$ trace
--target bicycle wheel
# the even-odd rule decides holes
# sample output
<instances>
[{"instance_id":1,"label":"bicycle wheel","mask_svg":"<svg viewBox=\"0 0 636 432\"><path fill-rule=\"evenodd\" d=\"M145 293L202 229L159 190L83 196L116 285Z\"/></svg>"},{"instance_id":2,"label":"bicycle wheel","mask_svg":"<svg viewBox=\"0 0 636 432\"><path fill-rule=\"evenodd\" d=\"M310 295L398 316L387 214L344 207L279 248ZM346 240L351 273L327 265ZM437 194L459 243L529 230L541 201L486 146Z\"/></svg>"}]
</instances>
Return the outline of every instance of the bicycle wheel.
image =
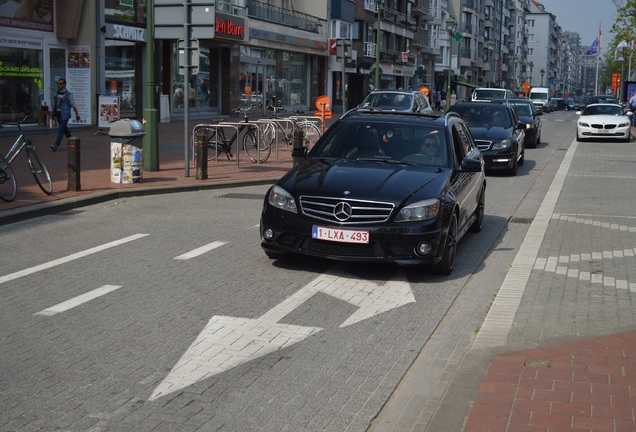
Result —
<instances>
[{"instance_id":1,"label":"bicycle wheel","mask_svg":"<svg viewBox=\"0 0 636 432\"><path fill-rule=\"evenodd\" d=\"M0 156L0 198L4 201L9 202L15 200L17 193L17 184L16 179L11 166L1 154Z\"/></svg>"},{"instance_id":2,"label":"bicycle wheel","mask_svg":"<svg viewBox=\"0 0 636 432\"><path fill-rule=\"evenodd\" d=\"M242 141L243 149L250 160L255 163L260 163L264 162L269 158L271 151L271 147L263 134L259 132L259 136L257 138L257 132L254 128L250 127L245 133Z\"/></svg>"},{"instance_id":3,"label":"bicycle wheel","mask_svg":"<svg viewBox=\"0 0 636 432\"><path fill-rule=\"evenodd\" d=\"M261 136L264 141L263 146L273 146L276 139L276 126L271 123L267 123L261 130Z\"/></svg>"},{"instance_id":4,"label":"bicycle wheel","mask_svg":"<svg viewBox=\"0 0 636 432\"><path fill-rule=\"evenodd\" d=\"M313 148L313 147L321 135L319 128L315 124L311 122L302 122L297 125L296 128L302 130L303 134L303 145L309 149Z\"/></svg>"},{"instance_id":5,"label":"bicycle wheel","mask_svg":"<svg viewBox=\"0 0 636 432\"><path fill-rule=\"evenodd\" d=\"M37 183L45 194L50 195L53 193L52 181L49 173L39 153L32 147L26 146L27 155L27 159L32 173Z\"/></svg>"},{"instance_id":6,"label":"bicycle wheel","mask_svg":"<svg viewBox=\"0 0 636 432\"><path fill-rule=\"evenodd\" d=\"M208 138L207 143L209 152L208 156L211 158L213 157L217 157L219 153L225 153L228 161L233 155L228 147L225 135L223 128L212 128L208 133Z\"/></svg>"}]
</instances>

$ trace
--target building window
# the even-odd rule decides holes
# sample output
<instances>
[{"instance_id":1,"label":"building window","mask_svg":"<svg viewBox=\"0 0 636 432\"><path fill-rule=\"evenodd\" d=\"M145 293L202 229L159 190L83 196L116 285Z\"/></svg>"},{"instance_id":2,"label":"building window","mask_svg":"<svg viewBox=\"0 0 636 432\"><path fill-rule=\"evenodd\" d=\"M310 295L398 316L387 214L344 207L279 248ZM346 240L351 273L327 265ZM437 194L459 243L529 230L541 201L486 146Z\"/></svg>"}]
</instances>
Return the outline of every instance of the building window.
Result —
<instances>
[{"instance_id":1,"label":"building window","mask_svg":"<svg viewBox=\"0 0 636 432\"><path fill-rule=\"evenodd\" d=\"M0 113L0 119L6 121L16 121L21 119L24 115L26 107L40 107L43 101L43 51L39 49L26 49L14 47L0 47L0 82L2 82L2 89L0 93L0 102L2 106Z\"/></svg>"}]
</instances>

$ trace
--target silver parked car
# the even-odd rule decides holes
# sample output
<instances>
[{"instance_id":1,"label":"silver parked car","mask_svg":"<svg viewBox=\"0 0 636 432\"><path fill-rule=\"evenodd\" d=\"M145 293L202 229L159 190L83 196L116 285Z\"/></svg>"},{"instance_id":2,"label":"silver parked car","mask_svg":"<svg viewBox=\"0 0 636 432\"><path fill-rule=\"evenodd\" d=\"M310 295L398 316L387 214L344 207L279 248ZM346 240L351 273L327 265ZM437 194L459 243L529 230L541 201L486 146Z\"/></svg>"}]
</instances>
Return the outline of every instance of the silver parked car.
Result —
<instances>
[{"instance_id":1,"label":"silver parked car","mask_svg":"<svg viewBox=\"0 0 636 432\"><path fill-rule=\"evenodd\" d=\"M370 93L359 106L362 108L376 108L385 111L396 111L413 112L433 114L433 109L430 104L428 97L422 91L398 90L377 90Z\"/></svg>"}]
</instances>

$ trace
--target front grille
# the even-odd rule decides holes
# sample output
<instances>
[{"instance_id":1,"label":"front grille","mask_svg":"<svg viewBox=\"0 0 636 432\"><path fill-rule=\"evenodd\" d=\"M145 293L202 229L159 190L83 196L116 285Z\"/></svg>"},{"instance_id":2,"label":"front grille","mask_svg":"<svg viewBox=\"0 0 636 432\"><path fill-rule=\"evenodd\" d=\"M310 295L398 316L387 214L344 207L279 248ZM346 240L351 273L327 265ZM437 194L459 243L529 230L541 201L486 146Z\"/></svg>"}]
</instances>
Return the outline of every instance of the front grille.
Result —
<instances>
[{"instance_id":1,"label":"front grille","mask_svg":"<svg viewBox=\"0 0 636 432\"><path fill-rule=\"evenodd\" d=\"M475 140L475 143L479 150L488 150L492 144L492 142L491 141L483 140Z\"/></svg>"},{"instance_id":2,"label":"front grille","mask_svg":"<svg viewBox=\"0 0 636 432\"><path fill-rule=\"evenodd\" d=\"M285 232L287 233L283 233L278 237L277 242L278 244L290 246L294 244L297 240L297 236L296 234Z\"/></svg>"},{"instance_id":3,"label":"front grille","mask_svg":"<svg viewBox=\"0 0 636 432\"><path fill-rule=\"evenodd\" d=\"M369 201L334 198L306 196L300 196L300 203L301 210L304 215L317 219L334 223L343 224L361 224L382 223L388 220L394 207L392 203ZM345 219L341 214L338 219L335 213L336 207L340 204L346 204L351 210L351 215Z\"/></svg>"},{"instance_id":4,"label":"front grille","mask_svg":"<svg viewBox=\"0 0 636 432\"><path fill-rule=\"evenodd\" d=\"M597 129L613 129L617 127L617 125L615 124L591 124L591 127Z\"/></svg>"},{"instance_id":5,"label":"front grille","mask_svg":"<svg viewBox=\"0 0 636 432\"><path fill-rule=\"evenodd\" d=\"M325 241L308 238L301 244L301 249L317 253L334 256L357 257L380 257L383 255L380 247L377 243L361 244L353 244Z\"/></svg>"}]
</instances>

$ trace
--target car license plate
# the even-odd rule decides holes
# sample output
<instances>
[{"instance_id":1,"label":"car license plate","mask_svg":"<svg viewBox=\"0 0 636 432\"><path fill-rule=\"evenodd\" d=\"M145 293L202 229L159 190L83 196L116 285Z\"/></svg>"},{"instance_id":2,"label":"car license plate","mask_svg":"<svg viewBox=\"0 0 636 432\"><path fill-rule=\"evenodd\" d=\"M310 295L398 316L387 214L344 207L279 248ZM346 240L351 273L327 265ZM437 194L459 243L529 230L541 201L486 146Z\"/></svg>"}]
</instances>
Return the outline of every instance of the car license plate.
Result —
<instances>
[{"instance_id":1,"label":"car license plate","mask_svg":"<svg viewBox=\"0 0 636 432\"><path fill-rule=\"evenodd\" d=\"M313 226L312 231L312 238L322 240L347 243L356 243L369 244L369 232L361 230L348 230L329 228L317 226Z\"/></svg>"},{"instance_id":2,"label":"car license plate","mask_svg":"<svg viewBox=\"0 0 636 432\"><path fill-rule=\"evenodd\" d=\"M598 133L601 134L608 134L609 132L609 130L605 129L598 129Z\"/></svg>"}]
</instances>

